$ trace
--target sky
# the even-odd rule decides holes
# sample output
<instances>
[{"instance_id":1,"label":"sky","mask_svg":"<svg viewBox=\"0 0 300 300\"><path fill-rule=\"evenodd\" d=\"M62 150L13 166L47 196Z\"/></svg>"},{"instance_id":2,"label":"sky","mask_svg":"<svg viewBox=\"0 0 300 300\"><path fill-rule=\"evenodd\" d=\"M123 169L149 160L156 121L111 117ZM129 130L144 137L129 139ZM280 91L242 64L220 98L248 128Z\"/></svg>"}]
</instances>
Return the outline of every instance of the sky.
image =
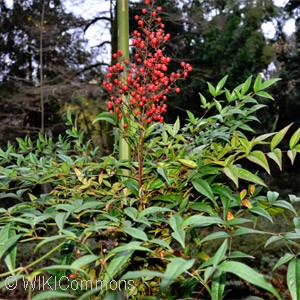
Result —
<instances>
[{"instance_id":1,"label":"sky","mask_svg":"<svg viewBox=\"0 0 300 300\"><path fill-rule=\"evenodd\" d=\"M67 0L66 5L67 9L86 18L91 18L98 15L99 11L109 10L109 3L105 0L84 0L85 5L82 7L82 0ZM96 45L100 43L103 36L102 34L109 35L108 29L103 27L103 24L97 24L91 28L86 32L86 37L89 41L89 46L91 47ZM270 22L266 22L262 27L266 37L271 39L275 33L275 26L277 25ZM289 20L285 25L284 29L287 34L291 34L295 28L295 24L294 20ZM273 0L276 6L284 6L289 0ZM101 9L95 9L96 6L101 7ZM9 1L14 1L12 0L6 0Z\"/></svg>"},{"instance_id":2,"label":"sky","mask_svg":"<svg viewBox=\"0 0 300 300\"><path fill-rule=\"evenodd\" d=\"M86 19L91 19L94 17L99 16L99 12L109 11L109 1L105 0L65 0L64 3L67 9L72 12L81 16ZM100 45L101 41L109 39L109 30L104 22L98 22L89 28L85 33L85 37L88 41L88 48L92 50L94 46ZM262 28L267 38L272 38L275 33L275 26L277 25L272 22L268 22L263 24ZM289 34L293 33L295 29L295 22L291 18L286 24L284 28L285 32ZM289 0L273 0L277 6L284 6ZM4 0L8 5L12 5L13 0ZM111 51L107 48L107 52ZM110 57L109 53L106 54Z\"/></svg>"}]
</instances>

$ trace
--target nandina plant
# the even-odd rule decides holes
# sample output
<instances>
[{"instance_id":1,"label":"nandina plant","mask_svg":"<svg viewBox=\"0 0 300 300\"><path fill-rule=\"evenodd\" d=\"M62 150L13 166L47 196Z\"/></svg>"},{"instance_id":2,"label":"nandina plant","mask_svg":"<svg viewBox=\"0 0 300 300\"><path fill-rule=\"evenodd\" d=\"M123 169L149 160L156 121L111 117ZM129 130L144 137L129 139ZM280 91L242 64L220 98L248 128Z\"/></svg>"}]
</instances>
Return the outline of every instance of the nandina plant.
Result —
<instances>
[{"instance_id":1,"label":"nandina plant","mask_svg":"<svg viewBox=\"0 0 300 300\"><path fill-rule=\"evenodd\" d=\"M142 172L143 168L143 155L145 135L145 130L151 123L156 122L163 123L164 119L163 114L167 112L167 95L172 91L180 94L180 88L176 86L176 82L181 79L187 77L192 68L189 63L181 62L181 69L168 75L168 66L172 59L164 54L164 46L170 38L170 34L165 32L165 27L160 16L162 9L161 7L155 7L155 1L144 1L148 8L143 8L141 16L136 15L135 18L140 29L133 32L132 43L132 61L125 60L120 50L113 54L113 58L118 59L117 63L109 68L103 85L111 95L107 105L111 114L115 115L120 119L124 119L123 126L124 127L123 136L129 139L132 134L137 130L139 135L138 156L138 163L139 175L138 182L140 191L142 184L143 176ZM101 120L103 115L100 115L96 120ZM135 125L130 121L134 121Z\"/></svg>"},{"instance_id":2,"label":"nandina plant","mask_svg":"<svg viewBox=\"0 0 300 300\"><path fill-rule=\"evenodd\" d=\"M173 125L163 123L167 94L179 91L176 82L186 77L191 70L190 64L182 63L179 72L167 75L170 59L163 54L163 45L169 39L159 16L161 9L154 6L154 1L146 1L148 9L142 10L142 17L136 17L140 27L133 35L132 48L133 63L126 61L120 51L113 55L119 61L110 68L104 85L111 94L108 104L110 112L99 116L97 120L109 120L119 128L117 119L126 124L120 131L132 147L132 162L126 162L116 159L113 154L99 159L93 155L94 150L84 146L82 133L78 131L69 114L68 119L73 128L67 131L68 136L54 147L52 140L40 135L35 144L29 139L19 139L17 149L9 144L6 151L0 149L1 197L13 198L19 201L31 200L5 209L0 208L0 256L6 268L0 275L0 289L5 288L7 276L15 275L14 280L34 282L39 276L52 275L61 282L60 290L50 290L32 299L64 298L89 299L208 299L223 299L228 291L226 277L230 273L260 288L280 299L278 291L250 265L252 256L241 251L238 238L252 234L269 236L266 247L277 241L285 241L288 251L273 268L288 264L287 285L293 300L298 299L300 282L298 272L300 263L299 242L300 219L293 205L300 200L294 195L283 201L276 192L262 193L267 186L260 175L261 169L270 174L269 161L274 161L281 170L283 153L278 146L291 126L287 126L278 132L247 138L247 131L253 131L251 124L257 119L255 113L264 106L256 101L257 97L273 98L264 90L278 80L273 79L263 82L261 76L257 77L253 85L251 76L232 91L226 89L226 76L215 86L208 84L212 100L201 97L201 108L206 112L201 118L187 111L187 124L182 128L179 118ZM283 213L293 214L293 229L288 232L266 232L254 226L260 219L272 222ZM292 163L300 149L300 129L291 136L287 153ZM29 244L36 252L28 261L19 264L20 246ZM54 186L50 193L33 195L33 186L50 183ZM245 168L245 159L256 165L254 171ZM131 170L130 176L118 171L125 167ZM251 250L252 239L244 238ZM27 298L31 299L30 290Z\"/></svg>"}]
</instances>

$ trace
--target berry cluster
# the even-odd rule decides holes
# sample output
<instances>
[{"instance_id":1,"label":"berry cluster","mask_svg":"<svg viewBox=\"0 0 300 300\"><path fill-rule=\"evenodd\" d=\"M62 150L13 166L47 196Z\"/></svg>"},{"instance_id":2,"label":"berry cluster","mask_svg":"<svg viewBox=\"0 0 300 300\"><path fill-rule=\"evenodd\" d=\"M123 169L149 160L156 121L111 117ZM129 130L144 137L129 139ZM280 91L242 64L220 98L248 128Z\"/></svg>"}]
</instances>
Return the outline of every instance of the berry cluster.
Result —
<instances>
[{"instance_id":1,"label":"berry cluster","mask_svg":"<svg viewBox=\"0 0 300 300\"><path fill-rule=\"evenodd\" d=\"M165 102L167 99L167 94L172 90L179 94L180 88L176 86L176 80L187 77L188 73L192 71L190 64L182 62L181 65L182 69L172 73L168 76L166 73L171 59L165 56L163 46L170 38L170 34L165 34L164 29L165 25L162 23L162 19L158 16L162 9L161 7L154 8L154 1L146 0L145 4L149 6L149 9L142 9L142 16L135 16L135 19L138 23L139 29L133 32L132 42L134 62L130 62L124 59L121 50L113 54L113 58L118 59L117 63L109 68L103 85L111 95L110 100L107 105L111 113L116 113L120 119L130 111L144 125L153 121L160 122L164 121L162 114L167 111L167 106ZM127 125L125 122L124 126L126 129Z\"/></svg>"}]
</instances>

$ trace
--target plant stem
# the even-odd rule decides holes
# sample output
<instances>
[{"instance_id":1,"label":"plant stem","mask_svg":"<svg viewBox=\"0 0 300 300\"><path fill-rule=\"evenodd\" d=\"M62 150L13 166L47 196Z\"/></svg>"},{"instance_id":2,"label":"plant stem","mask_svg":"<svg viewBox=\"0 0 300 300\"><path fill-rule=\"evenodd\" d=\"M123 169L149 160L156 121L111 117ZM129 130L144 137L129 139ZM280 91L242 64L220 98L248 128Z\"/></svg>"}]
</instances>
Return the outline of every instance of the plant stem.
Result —
<instances>
[{"instance_id":1,"label":"plant stem","mask_svg":"<svg viewBox=\"0 0 300 300\"><path fill-rule=\"evenodd\" d=\"M117 10L118 32L118 48L122 51L124 59L129 59L129 17L128 4L128 0L117 0ZM131 155L129 146L126 140L120 135L119 142L119 157L120 161L130 161ZM129 170L122 170L123 175L129 175ZM121 128L123 128L124 120L122 119L120 123ZM126 102L128 101L127 97L123 97L123 101ZM126 78L126 74L122 75Z\"/></svg>"},{"instance_id":2,"label":"plant stem","mask_svg":"<svg viewBox=\"0 0 300 300\"><path fill-rule=\"evenodd\" d=\"M144 143L145 133L143 129L140 129L139 147L138 152L138 188L140 195L142 201L141 189L142 187L143 173L143 157Z\"/></svg>"}]
</instances>

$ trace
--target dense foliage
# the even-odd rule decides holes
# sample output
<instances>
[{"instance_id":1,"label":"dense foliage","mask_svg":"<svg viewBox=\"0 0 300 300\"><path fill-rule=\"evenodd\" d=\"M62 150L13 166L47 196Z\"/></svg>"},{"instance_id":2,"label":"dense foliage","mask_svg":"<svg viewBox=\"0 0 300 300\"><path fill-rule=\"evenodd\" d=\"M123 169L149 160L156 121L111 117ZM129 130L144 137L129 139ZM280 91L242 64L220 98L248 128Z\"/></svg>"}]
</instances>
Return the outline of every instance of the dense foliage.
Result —
<instances>
[{"instance_id":1,"label":"dense foliage","mask_svg":"<svg viewBox=\"0 0 300 300\"><path fill-rule=\"evenodd\" d=\"M300 220L297 205L300 199L292 194L284 201L276 191L269 191L261 172L271 173L271 162L282 170L282 160L286 155L293 164L300 149L300 129L294 130L290 137L287 149L279 146L292 124L276 132L258 135L253 130L253 123L258 121L257 112L265 107L257 99L274 99L266 90L279 79L264 80L259 74L254 81L252 75L234 89L226 88L227 75L215 85L208 83L208 98L201 94L199 106L204 112L200 118L188 110L186 123L182 126L179 118L172 124L163 123L161 118L143 119L143 115L164 97L156 97L164 86L158 83L156 91L150 88L149 79L162 73L146 72L147 66L137 68L143 77L137 91L155 103L144 101L137 115L133 109L125 109L129 96L124 84L115 83L122 86L122 101L109 104L115 111L100 114L96 121L108 121L114 125L115 137L123 137L131 147L131 161L119 160L117 146L112 154L105 156L98 155L98 149L88 142L69 111L67 115L69 130L55 142L47 135L40 134L36 140L18 138L16 147L8 141L7 147L0 150L1 201L5 201L5 207L0 207L0 258L2 262L0 292L5 296L38 300L51 298L78 299L222 299L230 296L227 279L235 276L257 287L264 298L272 296L279 300L284 296L251 265L253 253L245 253L235 241L242 237L251 244L250 235L266 236L265 248L280 242L285 246L285 254L272 265L273 270L288 264L286 284L292 300L300 297L299 256ZM281 215L285 216L288 225L283 232L261 230L257 225L263 220L273 223ZM137 59L155 57L157 44L149 39L149 52L141 52ZM117 107L128 120L127 126L119 126ZM157 70L163 56L157 56L150 68ZM152 1L147 0L150 17L156 12ZM24 261L24 251L33 250ZM123 71L122 65L127 63L120 60L118 70ZM250 171L249 162L257 168L255 172ZM153 28L153 34L159 32L160 28ZM139 74L132 74L134 83ZM134 85L129 88L132 94Z\"/></svg>"}]
</instances>

